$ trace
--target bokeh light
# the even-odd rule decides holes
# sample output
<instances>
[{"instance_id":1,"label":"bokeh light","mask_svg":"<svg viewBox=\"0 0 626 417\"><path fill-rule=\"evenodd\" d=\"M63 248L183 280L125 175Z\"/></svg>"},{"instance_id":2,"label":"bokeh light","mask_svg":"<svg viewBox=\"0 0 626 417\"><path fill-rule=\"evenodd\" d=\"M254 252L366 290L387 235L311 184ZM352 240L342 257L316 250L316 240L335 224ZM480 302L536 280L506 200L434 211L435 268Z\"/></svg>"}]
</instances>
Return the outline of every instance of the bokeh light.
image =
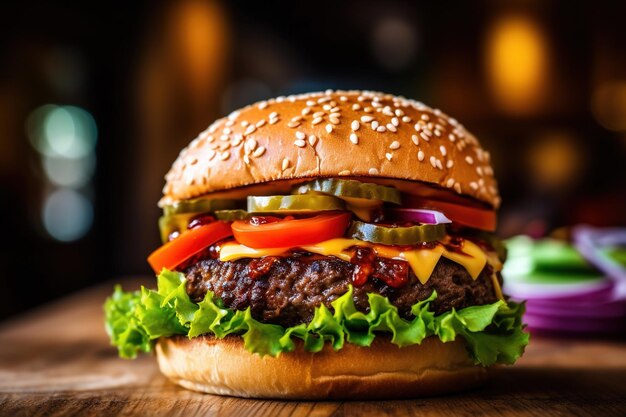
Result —
<instances>
[{"instance_id":1,"label":"bokeh light","mask_svg":"<svg viewBox=\"0 0 626 417\"><path fill-rule=\"evenodd\" d=\"M97 139L97 129L93 116L79 107L48 104L35 109L29 116L26 123L26 131L31 143L40 155L41 163L48 187L51 191L44 200L41 209L43 226L49 236L59 241L66 242L77 240L83 237L91 227L93 219L93 207L89 197L83 191L89 184L94 173L96 164L95 147Z\"/></svg>"},{"instance_id":2,"label":"bokeh light","mask_svg":"<svg viewBox=\"0 0 626 417\"><path fill-rule=\"evenodd\" d=\"M79 192L75 190L67 188L61 188L48 195L45 200L42 213L42 219L44 227L51 237L59 241L68 242L80 239L88 232L92 224L93 218L93 207L91 202L83 195Z\"/></svg>"},{"instance_id":3,"label":"bokeh light","mask_svg":"<svg viewBox=\"0 0 626 417\"><path fill-rule=\"evenodd\" d=\"M72 158L81 158L93 151L97 140L97 131L94 119L89 113L82 109L74 106L58 106L49 104L40 107L31 113L27 121L27 133L32 144L42 155Z\"/></svg>"},{"instance_id":4,"label":"bokeh light","mask_svg":"<svg viewBox=\"0 0 626 417\"><path fill-rule=\"evenodd\" d=\"M626 131L626 81L619 80L604 83L595 89L592 100L592 111L595 118L599 124L609 130L618 131Z\"/></svg>"},{"instance_id":5,"label":"bokeh light","mask_svg":"<svg viewBox=\"0 0 626 417\"><path fill-rule=\"evenodd\" d=\"M92 177L96 166L96 159L94 153L90 153L80 158L71 158L51 156L44 156L42 161L45 174L51 183L60 186L79 188L88 184Z\"/></svg>"},{"instance_id":6,"label":"bokeh light","mask_svg":"<svg viewBox=\"0 0 626 417\"><path fill-rule=\"evenodd\" d=\"M372 34L372 49L374 55L382 66L390 70L398 71L406 68L414 59L416 55L418 43L418 37L414 25L404 19L397 17L388 17L380 20L375 27Z\"/></svg>"},{"instance_id":7,"label":"bokeh light","mask_svg":"<svg viewBox=\"0 0 626 417\"><path fill-rule=\"evenodd\" d=\"M537 107L545 95L543 89L546 83L548 64L548 52L545 37L538 25L528 17L520 15L510 15L497 20L490 30L487 38L486 53L486 63L489 83L496 103L503 111L513 114L520 115L538 111Z\"/></svg>"}]
</instances>

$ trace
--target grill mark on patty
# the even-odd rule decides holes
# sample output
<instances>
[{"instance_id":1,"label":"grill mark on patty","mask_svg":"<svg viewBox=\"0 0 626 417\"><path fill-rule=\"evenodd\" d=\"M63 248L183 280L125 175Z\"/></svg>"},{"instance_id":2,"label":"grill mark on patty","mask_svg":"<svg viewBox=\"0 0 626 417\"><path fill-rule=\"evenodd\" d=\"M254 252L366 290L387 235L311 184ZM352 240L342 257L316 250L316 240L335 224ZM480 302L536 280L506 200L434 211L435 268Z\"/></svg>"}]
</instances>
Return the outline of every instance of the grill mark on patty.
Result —
<instances>
[{"instance_id":1,"label":"grill mark on patty","mask_svg":"<svg viewBox=\"0 0 626 417\"><path fill-rule=\"evenodd\" d=\"M278 257L261 277L253 280L250 276L250 264L252 260L248 258L226 262L210 258L203 259L183 269L187 279L187 291L193 301L200 302L208 291L213 291L229 309L243 310L250 306L253 318L260 321L288 326L311 322L315 308L323 303L330 308L333 301L347 292L355 265L333 257L307 256ZM492 267L488 264L475 281L462 266L443 257L438 263L426 284L421 284L412 271L408 285L394 289L378 279L370 279L366 284L354 288L354 301L357 308L364 313L368 311L367 293L377 293L387 297L396 306L403 317L409 318L411 306L417 302L427 298L436 290L438 297L430 306L438 314L449 310L497 302L490 276Z\"/></svg>"}]
</instances>

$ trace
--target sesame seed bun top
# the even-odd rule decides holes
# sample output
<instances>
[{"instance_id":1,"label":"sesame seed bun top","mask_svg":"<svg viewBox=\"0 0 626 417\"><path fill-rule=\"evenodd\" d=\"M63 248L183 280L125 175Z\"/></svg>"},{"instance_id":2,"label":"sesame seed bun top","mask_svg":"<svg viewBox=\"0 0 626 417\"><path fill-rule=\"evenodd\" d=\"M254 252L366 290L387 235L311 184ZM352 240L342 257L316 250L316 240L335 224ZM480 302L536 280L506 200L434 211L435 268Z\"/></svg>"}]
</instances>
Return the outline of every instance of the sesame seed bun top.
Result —
<instances>
[{"instance_id":1,"label":"sesame seed bun top","mask_svg":"<svg viewBox=\"0 0 626 417\"><path fill-rule=\"evenodd\" d=\"M167 175L161 205L239 187L279 180L289 180L319 177L367 177L419 181L444 188L460 195L470 196L495 208L499 206L500 200L488 153L480 145L476 138L454 119L419 102L394 95L365 91L330 91L281 97L253 104L216 121L183 149Z\"/></svg>"}]
</instances>

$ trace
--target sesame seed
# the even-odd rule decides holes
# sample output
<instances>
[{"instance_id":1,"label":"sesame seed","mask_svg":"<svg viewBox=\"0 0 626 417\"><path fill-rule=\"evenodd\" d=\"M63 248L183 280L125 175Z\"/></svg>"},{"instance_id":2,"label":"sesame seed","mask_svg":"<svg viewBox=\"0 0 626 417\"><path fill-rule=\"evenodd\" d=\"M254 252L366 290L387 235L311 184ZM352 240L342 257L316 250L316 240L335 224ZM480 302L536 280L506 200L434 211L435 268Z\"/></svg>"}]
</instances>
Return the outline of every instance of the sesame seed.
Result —
<instances>
[{"instance_id":1,"label":"sesame seed","mask_svg":"<svg viewBox=\"0 0 626 417\"><path fill-rule=\"evenodd\" d=\"M404 112L400 109L396 109L395 111L395 115L399 117L404 116Z\"/></svg>"},{"instance_id":2,"label":"sesame seed","mask_svg":"<svg viewBox=\"0 0 626 417\"><path fill-rule=\"evenodd\" d=\"M340 122L338 118L330 116L329 121L333 124L338 125L336 124L340 124Z\"/></svg>"},{"instance_id":3,"label":"sesame seed","mask_svg":"<svg viewBox=\"0 0 626 417\"><path fill-rule=\"evenodd\" d=\"M388 129L384 126L378 126L376 130L378 132L383 133Z\"/></svg>"},{"instance_id":4,"label":"sesame seed","mask_svg":"<svg viewBox=\"0 0 626 417\"><path fill-rule=\"evenodd\" d=\"M357 135L355 133L351 133L349 138L352 143L354 144L358 144L359 140Z\"/></svg>"},{"instance_id":5,"label":"sesame seed","mask_svg":"<svg viewBox=\"0 0 626 417\"><path fill-rule=\"evenodd\" d=\"M379 122L375 120L371 122L371 127L374 131L375 130L379 127Z\"/></svg>"},{"instance_id":6,"label":"sesame seed","mask_svg":"<svg viewBox=\"0 0 626 417\"><path fill-rule=\"evenodd\" d=\"M305 107L301 112L302 115L304 116L308 115L311 111L311 108L309 107Z\"/></svg>"},{"instance_id":7,"label":"sesame seed","mask_svg":"<svg viewBox=\"0 0 626 417\"><path fill-rule=\"evenodd\" d=\"M478 184L475 182L470 182L469 184L470 188L474 189L472 190L477 190L478 188Z\"/></svg>"},{"instance_id":8,"label":"sesame seed","mask_svg":"<svg viewBox=\"0 0 626 417\"><path fill-rule=\"evenodd\" d=\"M303 116L295 116L291 118L291 121L296 122L300 122L304 119Z\"/></svg>"},{"instance_id":9,"label":"sesame seed","mask_svg":"<svg viewBox=\"0 0 626 417\"><path fill-rule=\"evenodd\" d=\"M265 147L261 146L260 146L253 152L253 156L255 157L259 157L263 155L265 152Z\"/></svg>"},{"instance_id":10,"label":"sesame seed","mask_svg":"<svg viewBox=\"0 0 626 417\"><path fill-rule=\"evenodd\" d=\"M243 140L243 139L242 135L239 134L235 136L235 138L232 143L233 146L239 146Z\"/></svg>"},{"instance_id":11,"label":"sesame seed","mask_svg":"<svg viewBox=\"0 0 626 417\"><path fill-rule=\"evenodd\" d=\"M250 164L250 160L248 155L244 155L243 157L244 163L246 163L248 165Z\"/></svg>"},{"instance_id":12,"label":"sesame seed","mask_svg":"<svg viewBox=\"0 0 626 417\"><path fill-rule=\"evenodd\" d=\"M325 127L325 128L327 132L328 133L332 133L333 129L333 125L331 124L327 124Z\"/></svg>"},{"instance_id":13,"label":"sesame seed","mask_svg":"<svg viewBox=\"0 0 626 417\"><path fill-rule=\"evenodd\" d=\"M228 127L232 127L234 124L235 123L234 120L230 119L224 124Z\"/></svg>"},{"instance_id":14,"label":"sesame seed","mask_svg":"<svg viewBox=\"0 0 626 417\"><path fill-rule=\"evenodd\" d=\"M394 126L399 126L399 119L397 117L393 117L391 120L391 122L393 125Z\"/></svg>"},{"instance_id":15,"label":"sesame seed","mask_svg":"<svg viewBox=\"0 0 626 417\"><path fill-rule=\"evenodd\" d=\"M387 130L388 130L395 133L396 131L397 133L397 130L395 126L391 123L388 123L386 126Z\"/></svg>"},{"instance_id":16,"label":"sesame seed","mask_svg":"<svg viewBox=\"0 0 626 417\"><path fill-rule=\"evenodd\" d=\"M400 148L400 143L397 141L393 141L389 146L389 148L395 150Z\"/></svg>"},{"instance_id":17,"label":"sesame seed","mask_svg":"<svg viewBox=\"0 0 626 417\"><path fill-rule=\"evenodd\" d=\"M317 137L314 135L310 135L308 138L309 143L313 148L317 142Z\"/></svg>"},{"instance_id":18,"label":"sesame seed","mask_svg":"<svg viewBox=\"0 0 626 417\"><path fill-rule=\"evenodd\" d=\"M256 127L259 128L265 125L266 121L263 119L259 120L256 124Z\"/></svg>"},{"instance_id":19,"label":"sesame seed","mask_svg":"<svg viewBox=\"0 0 626 417\"><path fill-rule=\"evenodd\" d=\"M207 157L209 161L213 159L215 157L216 153L216 151L209 149L207 152Z\"/></svg>"},{"instance_id":20,"label":"sesame seed","mask_svg":"<svg viewBox=\"0 0 626 417\"><path fill-rule=\"evenodd\" d=\"M424 133L426 132L420 132L420 136L424 141L429 142L430 140L430 138Z\"/></svg>"},{"instance_id":21,"label":"sesame seed","mask_svg":"<svg viewBox=\"0 0 626 417\"><path fill-rule=\"evenodd\" d=\"M300 126L302 124L299 122L290 121L287 125L289 128L295 128Z\"/></svg>"},{"instance_id":22,"label":"sesame seed","mask_svg":"<svg viewBox=\"0 0 626 417\"><path fill-rule=\"evenodd\" d=\"M246 129L244 134L247 135L249 135L255 132L256 128L256 126L254 125L249 125Z\"/></svg>"},{"instance_id":23,"label":"sesame seed","mask_svg":"<svg viewBox=\"0 0 626 417\"><path fill-rule=\"evenodd\" d=\"M296 146L302 148L306 146L306 141L304 140L299 139L294 142L294 143Z\"/></svg>"},{"instance_id":24,"label":"sesame seed","mask_svg":"<svg viewBox=\"0 0 626 417\"><path fill-rule=\"evenodd\" d=\"M441 161L442 160L437 159L436 162L437 168L441 170L443 170L443 165Z\"/></svg>"},{"instance_id":25,"label":"sesame seed","mask_svg":"<svg viewBox=\"0 0 626 417\"><path fill-rule=\"evenodd\" d=\"M417 122L414 126L414 128L416 132L420 132L422 128L422 126L418 123Z\"/></svg>"},{"instance_id":26,"label":"sesame seed","mask_svg":"<svg viewBox=\"0 0 626 417\"><path fill-rule=\"evenodd\" d=\"M220 154L219 159L223 161L228 159L230 157L230 153L229 151L225 151L221 153Z\"/></svg>"},{"instance_id":27,"label":"sesame seed","mask_svg":"<svg viewBox=\"0 0 626 417\"><path fill-rule=\"evenodd\" d=\"M340 96L340 101L345 102L349 99L345 96Z\"/></svg>"},{"instance_id":28,"label":"sesame seed","mask_svg":"<svg viewBox=\"0 0 626 417\"><path fill-rule=\"evenodd\" d=\"M417 156L418 154L418 159L420 162L424 160L425 156L424 152L421 150L419 150Z\"/></svg>"},{"instance_id":29,"label":"sesame seed","mask_svg":"<svg viewBox=\"0 0 626 417\"><path fill-rule=\"evenodd\" d=\"M402 121L406 123L409 123L413 120L408 116L403 116L402 119Z\"/></svg>"},{"instance_id":30,"label":"sesame seed","mask_svg":"<svg viewBox=\"0 0 626 417\"><path fill-rule=\"evenodd\" d=\"M446 183L445 185L447 188L451 188L454 185L455 181L453 178L449 178Z\"/></svg>"},{"instance_id":31,"label":"sesame seed","mask_svg":"<svg viewBox=\"0 0 626 417\"><path fill-rule=\"evenodd\" d=\"M451 142L455 142L456 138L454 135L455 134L450 134L449 133L448 138Z\"/></svg>"},{"instance_id":32,"label":"sesame seed","mask_svg":"<svg viewBox=\"0 0 626 417\"><path fill-rule=\"evenodd\" d=\"M325 104L322 108L326 111L330 111L331 107L332 108L329 104Z\"/></svg>"},{"instance_id":33,"label":"sesame seed","mask_svg":"<svg viewBox=\"0 0 626 417\"><path fill-rule=\"evenodd\" d=\"M210 126L208 130L209 133L214 133L217 129L217 125L214 124Z\"/></svg>"},{"instance_id":34,"label":"sesame seed","mask_svg":"<svg viewBox=\"0 0 626 417\"><path fill-rule=\"evenodd\" d=\"M318 111L320 112L316 112L311 115L315 118L319 118L325 115L326 113L322 111Z\"/></svg>"},{"instance_id":35,"label":"sesame seed","mask_svg":"<svg viewBox=\"0 0 626 417\"><path fill-rule=\"evenodd\" d=\"M412 135L411 138L412 142L417 146L419 145L419 139L416 135Z\"/></svg>"},{"instance_id":36,"label":"sesame seed","mask_svg":"<svg viewBox=\"0 0 626 417\"><path fill-rule=\"evenodd\" d=\"M360 122L366 123L371 122L374 118L371 116L362 116L360 120L362 121Z\"/></svg>"},{"instance_id":37,"label":"sesame seed","mask_svg":"<svg viewBox=\"0 0 626 417\"><path fill-rule=\"evenodd\" d=\"M460 183L456 182L453 187L456 192L460 194L461 192L461 188Z\"/></svg>"},{"instance_id":38,"label":"sesame seed","mask_svg":"<svg viewBox=\"0 0 626 417\"><path fill-rule=\"evenodd\" d=\"M269 120L269 124L272 125L278 122L280 120L277 118L272 118Z\"/></svg>"},{"instance_id":39,"label":"sesame seed","mask_svg":"<svg viewBox=\"0 0 626 417\"><path fill-rule=\"evenodd\" d=\"M305 133L304 133L300 131L296 131L295 135L297 139L302 140L306 138L306 137Z\"/></svg>"},{"instance_id":40,"label":"sesame seed","mask_svg":"<svg viewBox=\"0 0 626 417\"><path fill-rule=\"evenodd\" d=\"M435 136L439 137L440 135L441 137L441 133L440 130L436 129L434 131Z\"/></svg>"},{"instance_id":41,"label":"sesame seed","mask_svg":"<svg viewBox=\"0 0 626 417\"><path fill-rule=\"evenodd\" d=\"M370 113L374 110L370 107L366 107L362 110L367 113Z\"/></svg>"},{"instance_id":42,"label":"sesame seed","mask_svg":"<svg viewBox=\"0 0 626 417\"><path fill-rule=\"evenodd\" d=\"M219 147L220 150L223 151L230 148L230 143L226 142L224 142L220 144Z\"/></svg>"},{"instance_id":43,"label":"sesame seed","mask_svg":"<svg viewBox=\"0 0 626 417\"><path fill-rule=\"evenodd\" d=\"M353 120L351 124L351 129L354 131L358 131L360 127L360 123L356 120Z\"/></svg>"},{"instance_id":44,"label":"sesame seed","mask_svg":"<svg viewBox=\"0 0 626 417\"><path fill-rule=\"evenodd\" d=\"M446 156L447 152L447 151L444 145L441 145L440 148L439 148L442 155L442 156Z\"/></svg>"},{"instance_id":45,"label":"sesame seed","mask_svg":"<svg viewBox=\"0 0 626 417\"><path fill-rule=\"evenodd\" d=\"M226 135L230 134L231 132L232 134L232 130L229 128L227 127L223 129L222 133Z\"/></svg>"},{"instance_id":46,"label":"sesame seed","mask_svg":"<svg viewBox=\"0 0 626 417\"><path fill-rule=\"evenodd\" d=\"M352 105L352 110L354 110L355 111L360 109L362 107L357 103L356 103Z\"/></svg>"},{"instance_id":47,"label":"sesame seed","mask_svg":"<svg viewBox=\"0 0 626 417\"><path fill-rule=\"evenodd\" d=\"M228 135L226 134L222 135L220 137L221 142L222 141L228 141L230 139Z\"/></svg>"},{"instance_id":48,"label":"sesame seed","mask_svg":"<svg viewBox=\"0 0 626 417\"><path fill-rule=\"evenodd\" d=\"M423 127L422 130L423 133L431 137L433 136L433 135L430 129L429 129L425 127Z\"/></svg>"},{"instance_id":49,"label":"sesame seed","mask_svg":"<svg viewBox=\"0 0 626 417\"><path fill-rule=\"evenodd\" d=\"M426 114L422 114L420 118L422 119L420 120L427 121L430 119L428 115Z\"/></svg>"},{"instance_id":50,"label":"sesame seed","mask_svg":"<svg viewBox=\"0 0 626 417\"><path fill-rule=\"evenodd\" d=\"M290 165L290 160L288 158L284 158L282 162L282 170L286 170Z\"/></svg>"},{"instance_id":51,"label":"sesame seed","mask_svg":"<svg viewBox=\"0 0 626 417\"><path fill-rule=\"evenodd\" d=\"M307 100L306 103L307 106L313 106L317 103L315 101L311 100Z\"/></svg>"},{"instance_id":52,"label":"sesame seed","mask_svg":"<svg viewBox=\"0 0 626 417\"><path fill-rule=\"evenodd\" d=\"M393 155L390 153L386 153L385 156L388 161L391 161Z\"/></svg>"},{"instance_id":53,"label":"sesame seed","mask_svg":"<svg viewBox=\"0 0 626 417\"><path fill-rule=\"evenodd\" d=\"M437 166L436 161L437 161L435 157L433 156L432 155L429 159L430 163L433 167L434 168L438 167Z\"/></svg>"},{"instance_id":54,"label":"sesame seed","mask_svg":"<svg viewBox=\"0 0 626 417\"><path fill-rule=\"evenodd\" d=\"M379 173L378 169L374 168L370 168L368 171L369 175L378 175Z\"/></svg>"},{"instance_id":55,"label":"sesame seed","mask_svg":"<svg viewBox=\"0 0 626 417\"><path fill-rule=\"evenodd\" d=\"M342 110L341 109L337 107L334 107L330 109L330 113L338 113Z\"/></svg>"},{"instance_id":56,"label":"sesame seed","mask_svg":"<svg viewBox=\"0 0 626 417\"><path fill-rule=\"evenodd\" d=\"M476 167L476 173L477 171L478 175L482 176L483 175L483 171L481 167L479 166Z\"/></svg>"},{"instance_id":57,"label":"sesame seed","mask_svg":"<svg viewBox=\"0 0 626 417\"><path fill-rule=\"evenodd\" d=\"M274 111L275 112L270 113L269 116L270 119L278 117L278 113Z\"/></svg>"},{"instance_id":58,"label":"sesame seed","mask_svg":"<svg viewBox=\"0 0 626 417\"><path fill-rule=\"evenodd\" d=\"M317 117L313 119L312 122L313 125L316 125L322 122L323 121L322 117Z\"/></svg>"},{"instance_id":59,"label":"sesame seed","mask_svg":"<svg viewBox=\"0 0 626 417\"><path fill-rule=\"evenodd\" d=\"M259 102L258 108L262 110L266 108L268 105L269 104L265 101L264 101L260 103Z\"/></svg>"},{"instance_id":60,"label":"sesame seed","mask_svg":"<svg viewBox=\"0 0 626 417\"><path fill-rule=\"evenodd\" d=\"M454 163L452 159L451 159L449 160L448 160L446 164L446 168L450 169L451 168L453 167Z\"/></svg>"},{"instance_id":61,"label":"sesame seed","mask_svg":"<svg viewBox=\"0 0 626 417\"><path fill-rule=\"evenodd\" d=\"M352 173L348 170L343 170L339 172L338 175L343 176L351 175L349 174Z\"/></svg>"},{"instance_id":62,"label":"sesame seed","mask_svg":"<svg viewBox=\"0 0 626 417\"><path fill-rule=\"evenodd\" d=\"M474 162L472 157L468 155L468 156L465 157L465 161L470 165L474 164L472 163Z\"/></svg>"}]
</instances>

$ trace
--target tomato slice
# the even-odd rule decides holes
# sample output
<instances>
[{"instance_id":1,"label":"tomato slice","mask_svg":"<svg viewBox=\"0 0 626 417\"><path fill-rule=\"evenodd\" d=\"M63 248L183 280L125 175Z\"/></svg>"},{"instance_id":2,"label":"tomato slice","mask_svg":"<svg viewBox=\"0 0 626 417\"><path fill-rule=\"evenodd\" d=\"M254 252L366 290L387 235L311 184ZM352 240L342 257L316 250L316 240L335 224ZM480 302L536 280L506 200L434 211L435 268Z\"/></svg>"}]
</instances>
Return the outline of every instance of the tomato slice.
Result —
<instances>
[{"instance_id":1,"label":"tomato slice","mask_svg":"<svg viewBox=\"0 0 626 417\"><path fill-rule=\"evenodd\" d=\"M332 214L321 214L313 217L301 219L273 219L269 222L250 220L232 222L232 228L235 239L242 244L254 248L264 248L295 247L319 242L342 236L347 228L351 217L351 213L334 213Z\"/></svg>"},{"instance_id":2,"label":"tomato slice","mask_svg":"<svg viewBox=\"0 0 626 417\"><path fill-rule=\"evenodd\" d=\"M425 199L413 196L404 200L408 207L431 209L443 212L450 220L461 225L488 231L494 231L496 228L496 212L493 210L485 209L435 200Z\"/></svg>"},{"instance_id":3,"label":"tomato slice","mask_svg":"<svg viewBox=\"0 0 626 417\"><path fill-rule=\"evenodd\" d=\"M166 243L153 252L148 258L148 262L157 274L164 268L173 269L191 257L214 243L232 235L232 231L229 222L217 221L211 223L202 225L186 231L172 241Z\"/></svg>"}]
</instances>

